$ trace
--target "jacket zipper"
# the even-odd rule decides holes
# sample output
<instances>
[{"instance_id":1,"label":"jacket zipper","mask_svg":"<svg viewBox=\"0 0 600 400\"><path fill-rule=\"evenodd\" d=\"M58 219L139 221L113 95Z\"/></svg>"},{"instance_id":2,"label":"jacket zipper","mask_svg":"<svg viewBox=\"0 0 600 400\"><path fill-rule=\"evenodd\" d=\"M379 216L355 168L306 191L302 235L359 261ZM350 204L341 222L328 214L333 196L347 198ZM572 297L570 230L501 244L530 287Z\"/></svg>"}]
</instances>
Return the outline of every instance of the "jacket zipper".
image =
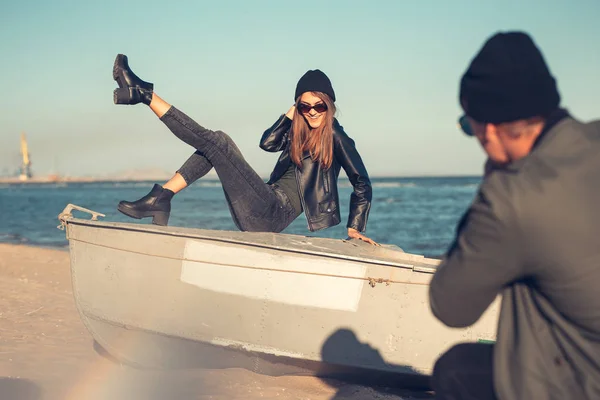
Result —
<instances>
[{"instance_id":1,"label":"jacket zipper","mask_svg":"<svg viewBox=\"0 0 600 400\"><path fill-rule=\"evenodd\" d=\"M323 180L324 190L327 195L329 192L329 186L327 177L325 171L321 170L322 178Z\"/></svg>"},{"instance_id":2,"label":"jacket zipper","mask_svg":"<svg viewBox=\"0 0 600 400\"><path fill-rule=\"evenodd\" d=\"M295 166L297 188L300 194L300 198L304 213L307 223L309 229L312 233L312 227L309 218L308 218L306 205L304 199L304 194L300 184L300 180L298 168L299 167Z\"/></svg>"}]
</instances>

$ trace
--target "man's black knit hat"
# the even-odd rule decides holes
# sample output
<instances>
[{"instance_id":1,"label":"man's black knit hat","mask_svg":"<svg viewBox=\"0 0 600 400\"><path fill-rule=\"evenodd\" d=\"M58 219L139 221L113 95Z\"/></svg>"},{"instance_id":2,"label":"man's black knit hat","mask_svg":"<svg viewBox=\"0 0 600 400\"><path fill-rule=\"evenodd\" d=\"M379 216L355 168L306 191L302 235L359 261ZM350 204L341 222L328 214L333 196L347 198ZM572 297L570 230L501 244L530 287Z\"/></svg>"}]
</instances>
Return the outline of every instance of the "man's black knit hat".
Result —
<instances>
[{"instance_id":1,"label":"man's black knit hat","mask_svg":"<svg viewBox=\"0 0 600 400\"><path fill-rule=\"evenodd\" d=\"M538 116L544 116L559 107L560 99L555 80L551 74L540 51L529 36L522 32L500 32L490 37L472 61L462 78L460 86L460 102L466 114L478 122L493 123L503 123Z\"/></svg>"}]
</instances>

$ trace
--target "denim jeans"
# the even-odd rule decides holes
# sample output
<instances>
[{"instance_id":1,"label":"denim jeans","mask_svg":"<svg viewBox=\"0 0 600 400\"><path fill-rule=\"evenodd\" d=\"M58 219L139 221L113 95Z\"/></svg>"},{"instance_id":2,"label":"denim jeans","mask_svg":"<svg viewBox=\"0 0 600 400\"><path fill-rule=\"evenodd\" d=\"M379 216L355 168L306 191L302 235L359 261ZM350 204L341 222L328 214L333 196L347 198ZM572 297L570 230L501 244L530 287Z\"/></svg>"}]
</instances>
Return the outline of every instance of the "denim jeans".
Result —
<instances>
[{"instance_id":1,"label":"denim jeans","mask_svg":"<svg viewBox=\"0 0 600 400\"><path fill-rule=\"evenodd\" d=\"M188 185L207 174L214 167L221 182L235 225L242 231L267 232L281 232L298 216L286 195L276 184L268 186L246 161L237 146L229 136L221 131L212 131L201 126L181 111L172 106L161 118L164 123L175 136L196 149L195 153L187 160L177 172L182 176Z\"/></svg>"}]
</instances>

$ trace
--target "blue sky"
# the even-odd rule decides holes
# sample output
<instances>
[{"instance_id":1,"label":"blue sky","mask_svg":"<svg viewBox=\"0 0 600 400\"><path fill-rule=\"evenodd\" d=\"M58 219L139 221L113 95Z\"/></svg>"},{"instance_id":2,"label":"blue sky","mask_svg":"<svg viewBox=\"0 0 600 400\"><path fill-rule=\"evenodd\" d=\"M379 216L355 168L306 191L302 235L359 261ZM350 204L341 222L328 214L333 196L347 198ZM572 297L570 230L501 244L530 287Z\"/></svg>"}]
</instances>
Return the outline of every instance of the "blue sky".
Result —
<instances>
[{"instance_id":1,"label":"blue sky","mask_svg":"<svg viewBox=\"0 0 600 400\"><path fill-rule=\"evenodd\" d=\"M515 29L528 31L541 48L553 74L557 77L563 105L581 120L599 119L598 96L600 92L600 0L494 1L326 1L320 2L244 1L59 1L47 2L23 0L4 4L0 16L0 88L0 174L18 165L19 135L22 130L28 134L34 171L39 175L55 172L70 175L104 175L132 169L176 170L193 150L173 136L145 106L115 106L112 101L112 64L117 53L127 54L132 68L143 79L154 82L156 92L206 127L225 131L236 141L248 161L263 177L268 175L278 156L258 149L260 134L291 106L296 82L307 69L320 68L330 77L336 90L339 120L357 145L371 175L431 175L480 174L484 157L476 142L460 134L455 125L460 112L457 99L459 78L484 41L495 32Z\"/></svg>"}]
</instances>

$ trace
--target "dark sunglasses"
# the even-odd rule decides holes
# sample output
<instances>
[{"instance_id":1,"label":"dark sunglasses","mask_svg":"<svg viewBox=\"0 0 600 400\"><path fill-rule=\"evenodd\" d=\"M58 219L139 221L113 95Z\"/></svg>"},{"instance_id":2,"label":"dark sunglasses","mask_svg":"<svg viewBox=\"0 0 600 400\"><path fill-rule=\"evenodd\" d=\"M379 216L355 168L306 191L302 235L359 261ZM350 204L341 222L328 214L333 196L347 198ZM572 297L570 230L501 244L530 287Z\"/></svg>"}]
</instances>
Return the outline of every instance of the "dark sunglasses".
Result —
<instances>
[{"instance_id":1,"label":"dark sunglasses","mask_svg":"<svg viewBox=\"0 0 600 400\"><path fill-rule=\"evenodd\" d=\"M311 109L313 109L318 113L322 113L328 110L326 103L319 103L312 106L308 104L304 103L299 103L297 107L299 112L303 113L304 114L309 113Z\"/></svg>"},{"instance_id":2,"label":"dark sunglasses","mask_svg":"<svg viewBox=\"0 0 600 400\"><path fill-rule=\"evenodd\" d=\"M458 123L458 124L464 133L468 136L474 136L474 132L472 127L466 115L464 115L459 118Z\"/></svg>"}]
</instances>

